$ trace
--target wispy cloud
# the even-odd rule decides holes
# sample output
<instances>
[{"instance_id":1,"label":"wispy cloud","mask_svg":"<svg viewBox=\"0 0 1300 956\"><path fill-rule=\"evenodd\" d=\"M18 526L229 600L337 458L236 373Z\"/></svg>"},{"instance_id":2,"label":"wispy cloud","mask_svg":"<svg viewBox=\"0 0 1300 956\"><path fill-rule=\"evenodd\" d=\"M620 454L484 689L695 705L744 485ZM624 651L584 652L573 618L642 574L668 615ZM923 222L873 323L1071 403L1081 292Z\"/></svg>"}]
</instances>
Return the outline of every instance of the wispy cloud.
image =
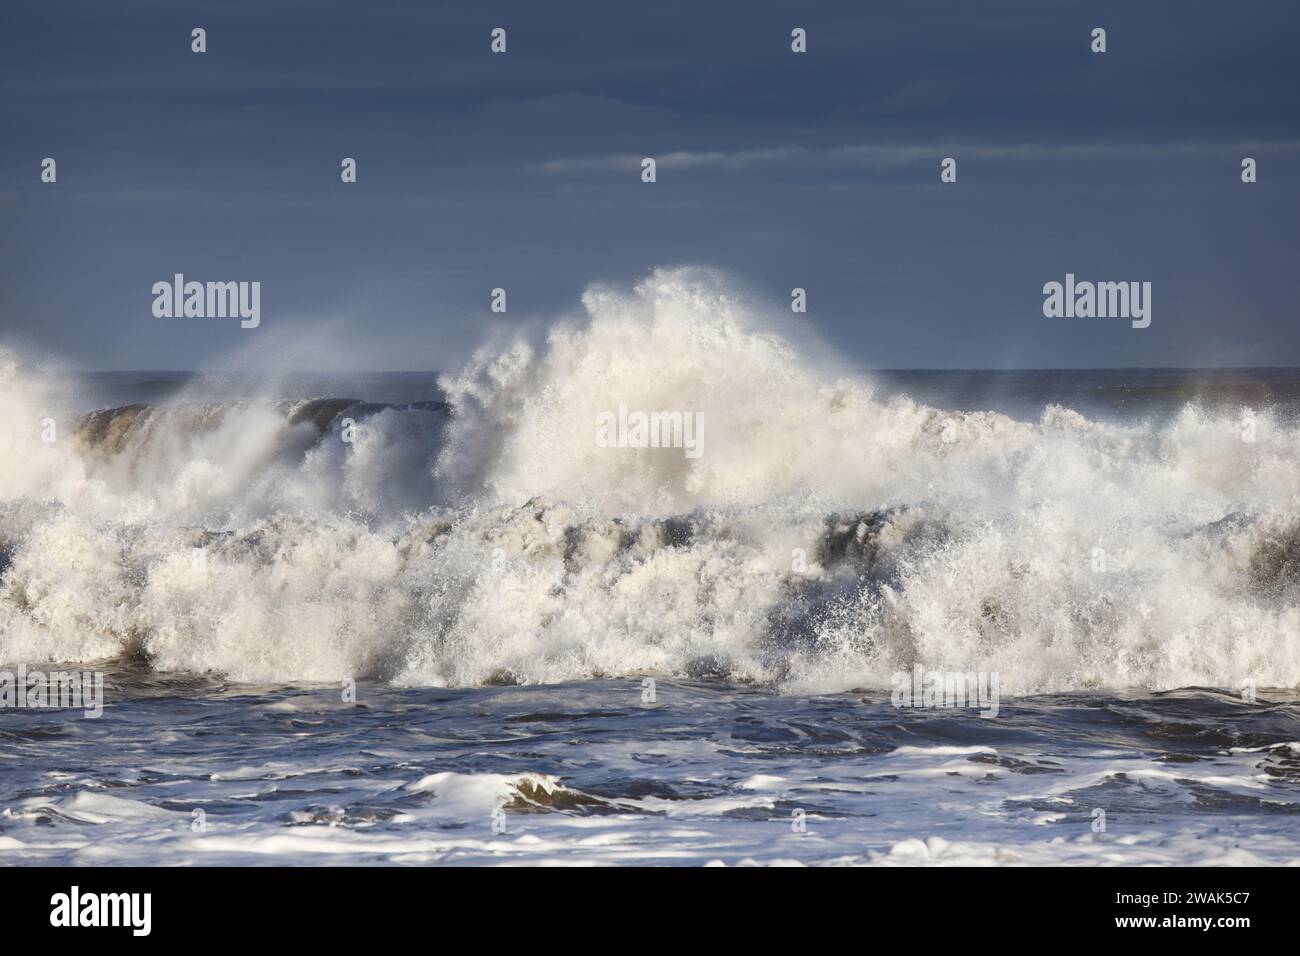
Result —
<instances>
[{"instance_id":1,"label":"wispy cloud","mask_svg":"<svg viewBox=\"0 0 1300 956\"><path fill-rule=\"evenodd\" d=\"M675 151L663 154L613 153L593 156L552 159L531 168L548 174L561 175L606 171L624 172L638 169L644 157L653 154L658 168L668 170L712 168L734 170L767 167L846 167L893 168L946 156L1016 161L1071 160L1078 161L1220 155L1247 155L1253 152L1300 154L1300 140L1253 140L1230 142L1183 141L1154 144L1036 143L1000 144L865 144L815 148L793 145L725 151Z\"/></svg>"}]
</instances>

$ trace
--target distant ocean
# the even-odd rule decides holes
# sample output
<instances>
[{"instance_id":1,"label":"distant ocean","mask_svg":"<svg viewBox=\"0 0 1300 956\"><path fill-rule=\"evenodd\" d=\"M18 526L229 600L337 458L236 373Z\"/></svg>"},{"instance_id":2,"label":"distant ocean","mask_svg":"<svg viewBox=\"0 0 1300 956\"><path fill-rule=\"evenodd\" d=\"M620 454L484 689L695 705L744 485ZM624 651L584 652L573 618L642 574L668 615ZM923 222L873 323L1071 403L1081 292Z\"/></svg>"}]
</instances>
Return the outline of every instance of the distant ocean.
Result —
<instances>
[{"instance_id":1,"label":"distant ocean","mask_svg":"<svg viewBox=\"0 0 1300 956\"><path fill-rule=\"evenodd\" d=\"M1300 863L1300 370L860 371L793 346L793 336L694 270L659 272L632 291L588 293L586 319L480 353L461 371L377 374L56 373L0 351L0 669L101 671L105 679L103 716L12 702L0 709L0 863L125 863L1121 864ZM700 447L602 447L594 423L618 409L701 416Z\"/></svg>"}]
</instances>

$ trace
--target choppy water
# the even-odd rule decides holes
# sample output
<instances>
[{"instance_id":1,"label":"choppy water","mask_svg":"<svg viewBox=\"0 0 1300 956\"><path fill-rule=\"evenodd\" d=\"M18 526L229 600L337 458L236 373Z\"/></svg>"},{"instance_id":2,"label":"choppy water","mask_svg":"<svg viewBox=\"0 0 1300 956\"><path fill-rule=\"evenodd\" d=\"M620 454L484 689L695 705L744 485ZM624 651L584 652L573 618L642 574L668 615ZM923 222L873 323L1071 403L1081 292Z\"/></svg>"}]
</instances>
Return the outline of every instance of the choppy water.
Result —
<instances>
[{"instance_id":1,"label":"choppy water","mask_svg":"<svg viewBox=\"0 0 1300 956\"><path fill-rule=\"evenodd\" d=\"M0 707L0 851L8 860L409 862L499 860L909 862L1297 862L1295 689L1300 686L1300 374L1286 370L862 374L791 343L803 336L734 294L720 277L690 269L656 273L632 291L591 288L582 318L556 324L544 339L488 347L457 374L252 377L239 373L70 375L0 352L0 650L0 665L70 662L111 672L102 719ZM999 715L891 706L891 681L913 670L997 675ZM702 415L702 450L601 446L593 424L617 407ZM659 682L652 707L639 699L645 678ZM360 707L339 694L355 680Z\"/></svg>"},{"instance_id":2,"label":"choppy water","mask_svg":"<svg viewBox=\"0 0 1300 956\"><path fill-rule=\"evenodd\" d=\"M878 692L793 697L712 683L657 680L652 703L638 681L615 679L532 687L437 689L360 684L355 703L344 703L337 687L234 685L212 678L123 670L110 675L110 705L97 721L29 711L5 714L0 739L6 759L0 772L0 850L8 862L76 863L576 863L679 864L764 862L924 864L1192 862L1234 864L1294 862L1300 807L1300 715L1295 694L1264 693L1253 703L1205 689L1156 694L1068 694L1017 699L992 720L959 711L899 710Z\"/></svg>"}]
</instances>

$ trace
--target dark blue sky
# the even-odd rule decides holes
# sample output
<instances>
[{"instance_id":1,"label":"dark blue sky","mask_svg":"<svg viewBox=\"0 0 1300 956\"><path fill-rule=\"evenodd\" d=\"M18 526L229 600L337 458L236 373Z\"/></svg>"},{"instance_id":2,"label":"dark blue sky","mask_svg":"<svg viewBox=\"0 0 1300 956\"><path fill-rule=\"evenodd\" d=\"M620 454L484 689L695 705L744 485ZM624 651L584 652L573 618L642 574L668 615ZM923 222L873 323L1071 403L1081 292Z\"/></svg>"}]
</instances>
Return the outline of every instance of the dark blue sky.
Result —
<instances>
[{"instance_id":1,"label":"dark blue sky","mask_svg":"<svg viewBox=\"0 0 1300 956\"><path fill-rule=\"evenodd\" d=\"M1043 2L559 2L50 2L6 2L0 37L0 337L66 356L85 369L202 368L237 350L327 334L357 366L424 370L458 365L491 324L490 289L508 288L511 323L570 312L591 280L633 281L657 265L706 264L731 272L780 307L794 285L808 288L810 325L860 367L1022 367L1300 365L1295 285L1300 235L1300 5L1276 2ZM242 332L237 322L154 319L150 286L178 271L196 279L262 281L262 329ZM1045 319L1041 286L1071 271L1083 278L1153 282L1153 326L1138 332L1122 321ZM1259 160L1259 183L1242 185L1238 165L1246 154ZM659 157L658 183L640 183L638 157ZM360 183L339 182L341 157L358 158ZM958 183L939 183L941 157L958 158ZM207 28L209 53L190 53L190 28ZM508 53L489 53L489 31L508 29ZM58 184L39 183L40 160L58 160ZM789 52L793 26L808 30L808 54ZM1090 53L1089 32L1106 27L1109 52Z\"/></svg>"}]
</instances>

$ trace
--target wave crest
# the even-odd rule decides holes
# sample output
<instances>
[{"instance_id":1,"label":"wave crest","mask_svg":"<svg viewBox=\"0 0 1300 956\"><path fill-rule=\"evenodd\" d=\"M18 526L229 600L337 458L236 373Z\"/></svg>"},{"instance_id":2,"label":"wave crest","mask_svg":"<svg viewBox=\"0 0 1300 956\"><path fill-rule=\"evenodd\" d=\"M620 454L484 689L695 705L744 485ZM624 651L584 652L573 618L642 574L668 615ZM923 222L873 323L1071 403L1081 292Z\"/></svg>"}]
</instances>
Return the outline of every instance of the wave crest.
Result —
<instances>
[{"instance_id":1,"label":"wave crest","mask_svg":"<svg viewBox=\"0 0 1300 956\"><path fill-rule=\"evenodd\" d=\"M656 674L773 682L791 690L884 686L898 669L999 671L1005 694L1103 687L1294 686L1300 682L1300 490L1300 430L1260 412L1255 443L1243 442L1237 422L1188 406L1168 424L1113 425L1050 405L1035 424L878 397L870 382L808 355L718 277L696 270L659 271L628 292L600 287L585 294L586 317L557 325L541 345L521 341L481 353L426 404L381 407L345 399L145 406L97 412L74 423L68 440L41 442L45 390L12 355L0 357L0 398L12 411L0 431L0 658L87 660L130 653L165 669L216 670L250 682L375 677L403 684L459 685ZM619 407L703 413L705 453L692 459L679 448L602 448L595 438L596 416ZM343 418L361 425L352 443L340 439Z\"/></svg>"}]
</instances>

